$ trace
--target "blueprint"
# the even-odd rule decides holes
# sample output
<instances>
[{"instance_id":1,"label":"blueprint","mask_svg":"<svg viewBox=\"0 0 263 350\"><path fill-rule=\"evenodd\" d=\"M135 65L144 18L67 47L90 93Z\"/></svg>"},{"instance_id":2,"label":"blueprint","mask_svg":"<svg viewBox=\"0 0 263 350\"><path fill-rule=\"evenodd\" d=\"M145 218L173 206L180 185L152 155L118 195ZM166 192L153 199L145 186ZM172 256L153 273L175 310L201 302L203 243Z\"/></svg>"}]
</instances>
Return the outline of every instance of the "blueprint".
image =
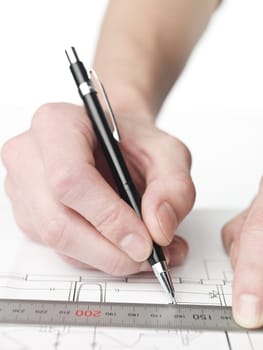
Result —
<instances>
[{"instance_id":1,"label":"blueprint","mask_svg":"<svg viewBox=\"0 0 263 350\"><path fill-rule=\"evenodd\" d=\"M170 303L169 298L159 285L152 273L146 273L124 277L113 277L97 271L80 270L66 264L53 252L49 249L23 239L21 243L11 271L5 271L1 266L0 273L0 297L5 298L37 299L42 300L83 301L161 303ZM76 346L80 349L154 349L198 349L243 350L262 350L263 336L262 332L206 332L167 330L155 330L93 327L15 326L1 325L0 330L0 350L14 350L49 349L68 350ZM220 212L199 211L190 215L178 232L189 242L190 247L189 256L184 264L171 270L172 277L175 285L177 303L222 306L231 305L232 291L232 269L228 259L223 250L220 238L220 228L230 213Z\"/></svg>"}]
</instances>

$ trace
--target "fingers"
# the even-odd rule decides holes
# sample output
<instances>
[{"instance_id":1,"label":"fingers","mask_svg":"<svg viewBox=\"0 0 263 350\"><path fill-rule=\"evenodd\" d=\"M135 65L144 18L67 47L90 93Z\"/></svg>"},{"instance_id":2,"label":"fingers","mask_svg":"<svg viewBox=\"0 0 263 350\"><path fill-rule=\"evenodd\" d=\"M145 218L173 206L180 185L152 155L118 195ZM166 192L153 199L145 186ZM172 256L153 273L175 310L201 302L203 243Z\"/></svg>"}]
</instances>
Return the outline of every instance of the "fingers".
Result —
<instances>
[{"instance_id":1,"label":"fingers","mask_svg":"<svg viewBox=\"0 0 263 350\"><path fill-rule=\"evenodd\" d=\"M46 217L45 221L46 225L40 228L40 235L44 243L51 247L59 253L73 258L83 264L87 265L113 275L124 275L132 273L136 273L143 269L143 264L137 263L131 259L110 242L107 240L89 224L82 218L73 212L63 211L63 209L57 207L52 209L56 211L56 216L50 214L52 213L45 213ZM49 208L51 208L50 203L49 204Z\"/></svg>"},{"instance_id":2,"label":"fingers","mask_svg":"<svg viewBox=\"0 0 263 350\"><path fill-rule=\"evenodd\" d=\"M174 236L172 242L167 246L163 248L164 250L167 262L171 267L181 265L184 261L188 253L189 248L187 243L182 237L178 236Z\"/></svg>"},{"instance_id":3,"label":"fingers","mask_svg":"<svg viewBox=\"0 0 263 350\"><path fill-rule=\"evenodd\" d=\"M177 266L182 264L186 257L188 252L188 245L187 243L182 237L178 236L174 236L173 240L169 246L164 248L164 252L166 257L167 264L168 262L171 267ZM59 253L59 256L66 262L75 266L79 268L86 269L93 269L95 268L91 265L86 264L81 261L77 260L74 258ZM142 263L139 267L139 272L153 271L150 265L151 264L146 263Z\"/></svg>"},{"instance_id":4,"label":"fingers","mask_svg":"<svg viewBox=\"0 0 263 350\"><path fill-rule=\"evenodd\" d=\"M259 327L263 325L263 251L263 202L262 183L261 187L256 198L251 206L241 230L239 241L239 246L238 253L234 270L233 293L233 311L236 321L241 325L250 328Z\"/></svg>"},{"instance_id":5,"label":"fingers","mask_svg":"<svg viewBox=\"0 0 263 350\"><path fill-rule=\"evenodd\" d=\"M93 155L95 144L87 118L82 109L69 105L57 105L48 107L53 111L42 111L34 120L32 130L40 151L46 176L50 189L56 200L80 214L106 238L136 261L145 261L150 254L152 247L152 240L145 226L130 207L125 203L103 178L94 166L95 162ZM52 112L52 118L48 117Z\"/></svg>"},{"instance_id":6,"label":"fingers","mask_svg":"<svg viewBox=\"0 0 263 350\"><path fill-rule=\"evenodd\" d=\"M74 211L67 208L62 204L56 201L46 186L43 169L40 157L28 132L16 138L8 145L9 159L11 156L16 159L16 162L5 162L8 168L9 175L6 182L6 188L13 205L15 206L15 213L19 226L28 233L30 233L30 237L43 242L55 250L68 261L82 268L96 268L108 273L115 275L126 275L143 271L151 271L151 267L147 262L137 263L132 260L125 254L107 240L91 225ZM171 245L167 247L165 253L171 266L182 263L188 249L186 242L179 237L175 237Z\"/></svg>"},{"instance_id":7,"label":"fingers","mask_svg":"<svg viewBox=\"0 0 263 350\"><path fill-rule=\"evenodd\" d=\"M123 275L140 272L150 268L145 262L141 263L137 263L129 257L97 231L90 223L77 213L57 201L50 191L45 181L44 173L42 163L36 147L33 147L32 137L29 137L29 133L25 133L11 142L5 148L5 159L9 152L9 161L4 161L8 168L8 178L7 185L9 194L16 204L16 213L21 213L18 217L19 225L27 232L34 232L34 239L41 241L59 253L67 256L79 261L85 266L92 266L92 267L113 275ZM17 162L10 162L11 153Z\"/></svg>"},{"instance_id":8,"label":"fingers","mask_svg":"<svg viewBox=\"0 0 263 350\"><path fill-rule=\"evenodd\" d=\"M80 107L66 104L55 104L42 107L35 115L30 130L12 140L4 148L4 161L8 170L6 188L11 199L18 224L24 230L34 239L40 240L59 253L79 262L85 266L90 266L112 274L121 275L150 270L149 264L145 262L152 249L152 237L158 242L165 244L171 243L164 251L171 265L181 263L187 252L188 248L184 240L174 236L174 229L190 209L193 203L194 191L189 175L190 161L189 153L179 141L159 131L153 126L140 129L141 135L136 137L131 133L133 142L129 142L130 149L124 146L125 155L135 166L137 175L135 179L140 183L140 188L147 187L143 199L143 223L126 203L120 199L107 180L98 170L103 171L104 163L93 158L99 151L86 115Z\"/></svg>"},{"instance_id":9,"label":"fingers","mask_svg":"<svg viewBox=\"0 0 263 350\"><path fill-rule=\"evenodd\" d=\"M146 183L146 190L143 196L142 204L143 212L143 219L150 231L154 241L161 245L167 245L172 241L175 230L179 224L191 209L193 205L195 197L195 191L190 174L190 169L191 161L189 152L183 144L174 138L163 133L158 136L158 141L156 140L157 136L151 140L147 140L147 147L151 152L149 157L145 159Z\"/></svg>"}]
</instances>

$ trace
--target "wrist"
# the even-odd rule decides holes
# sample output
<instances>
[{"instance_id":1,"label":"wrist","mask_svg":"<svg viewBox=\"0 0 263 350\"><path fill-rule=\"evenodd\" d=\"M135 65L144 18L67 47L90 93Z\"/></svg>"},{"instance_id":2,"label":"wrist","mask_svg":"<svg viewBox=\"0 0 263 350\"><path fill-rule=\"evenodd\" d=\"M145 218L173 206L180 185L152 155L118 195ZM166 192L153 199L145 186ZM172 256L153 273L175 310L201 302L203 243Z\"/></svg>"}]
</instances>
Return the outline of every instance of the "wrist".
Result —
<instances>
[{"instance_id":1,"label":"wrist","mask_svg":"<svg viewBox=\"0 0 263 350\"><path fill-rule=\"evenodd\" d=\"M156 116L156 112L150 101L151 99L137 86L135 82L130 82L126 79L114 78L99 74L99 77L106 91L111 106L113 111L117 118L119 116L126 117L132 120L138 120L148 122L152 124L155 122Z\"/></svg>"},{"instance_id":2,"label":"wrist","mask_svg":"<svg viewBox=\"0 0 263 350\"><path fill-rule=\"evenodd\" d=\"M107 94L109 98L111 106L113 110L117 117L120 116L123 118L128 118L131 120L138 120L151 123L152 125L155 121L156 117L151 109L143 95L137 91L133 87L125 85L124 84L117 87L115 83L113 88L113 86L106 88L107 90Z\"/></svg>"}]
</instances>

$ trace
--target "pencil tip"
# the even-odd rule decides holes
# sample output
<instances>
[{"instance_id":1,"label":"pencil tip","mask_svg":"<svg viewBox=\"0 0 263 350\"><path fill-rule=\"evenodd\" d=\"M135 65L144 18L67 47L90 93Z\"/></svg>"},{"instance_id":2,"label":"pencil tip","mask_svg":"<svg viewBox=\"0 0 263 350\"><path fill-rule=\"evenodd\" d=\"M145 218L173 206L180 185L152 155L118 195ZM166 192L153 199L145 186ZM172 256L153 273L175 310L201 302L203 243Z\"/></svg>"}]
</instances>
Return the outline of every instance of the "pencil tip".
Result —
<instances>
[{"instance_id":1,"label":"pencil tip","mask_svg":"<svg viewBox=\"0 0 263 350\"><path fill-rule=\"evenodd\" d=\"M172 303L173 305L177 303L176 302L175 296L172 296Z\"/></svg>"}]
</instances>

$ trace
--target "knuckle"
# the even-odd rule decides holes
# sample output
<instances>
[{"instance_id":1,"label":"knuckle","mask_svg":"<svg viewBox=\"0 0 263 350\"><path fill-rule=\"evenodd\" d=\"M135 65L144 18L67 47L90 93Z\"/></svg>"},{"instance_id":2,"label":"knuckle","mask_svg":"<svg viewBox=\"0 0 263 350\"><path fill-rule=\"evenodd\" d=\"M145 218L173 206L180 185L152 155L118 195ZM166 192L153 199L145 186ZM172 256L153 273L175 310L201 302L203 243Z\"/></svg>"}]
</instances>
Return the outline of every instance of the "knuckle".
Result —
<instances>
[{"instance_id":1,"label":"knuckle","mask_svg":"<svg viewBox=\"0 0 263 350\"><path fill-rule=\"evenodd\" d=\"M111 228L116 227L116 223L120 223L121 221L121 210L116 202L116 204L112 203L110 206L106 206L102 212L98 213L98 215L92 219L93 223L97 229L99 231L103 233L107 232Z\"/></svg>"},{"instance_id":2,"label":"knuckle","mask_svg":"<svg viewBox=\"0 0 263 350\"><path fill-rule=\"evenodd\" d=\"M166 136L164 140L163 138L163 143L165 147L166 147L170 150L174 150L175 148L178 149L182 147L182 145L180 141L175 137L169 134L165 134Z\"/></svg>"},{"instance_id":3,"label":"knuckle","mask_svg":"<svg viewBox=\"0 0 263 350\"><path fill-rule=\"evenodd\" d=\"M177 183L177 187L179 183L179 187L181 196L187 203L191 203L191 207L195 200L196 192L195 187L191 178L188 173L182 172L178 174L177 173L175 180Z\"/></svg>"},{"instance_id":4,"label":"knuckle","mask_svg":"<svg viewBox=\"0 0 263 350\"><path fill-rule=\"evenodd\" d=\"M184 156L184 157L186 160L189 167L190 168L192 164L192 156L190 151L188 147L183 143L181 144L182 146L182 152Z\"/></svg>"},{"instance_id":5,"label":"knuckle","mask_svg":"<svg viewBox=\"0 0 263 350\"><path fill-rule=\"evenodd\" d=\"M47 170L47 176L49 185L52 192L58 200L62 200L69 196L74 190L78 181L81 172L79 172L76 168L63 164L63 165L56 166L58 165L52 167Z\"/></svg>"},{"instance_id":6,"label":"knuckle","mask_svg":"<svg viewBox=\"0 0 263 350\"><path fill-rule=\"evenodd\" d=\"M42 105L35 111L35 112L32 119L32 123L31 124L33 128L36 127L38 128L40 126L44 123L44 125L49 117L50 119L50 115L57 111L58 107L58 104L54 103L47 103Z\"/></svg>"},{"instance_id":7,"label":"knuckle","mask_svg":"<svg viewBox=\"0 0 263 350\"><path fill-rule=\"evenodd\" d=\"M168 134L165 135L167 136L164 141L165 145L170 151L173 150L177 149L177 153L182 154L183 157L186 161L190 169L192 162L192 158L191 153L188 147L180 140L175 137Z\"/></svg>"},{"instance_id":8,"label":"knuckle","mask_svg":"<svg viewBox=\"0 0 263 350\"><path fill-rule=\"evenodd\" d=\"M64 124L70 121L70 125L72 129L76 128L77 129L80 127L84 128L86 124L89 124L86 117L83 118L83 108L79 106L68 103L60 102L62 103L47 103L40 106L35 112L32 119L31 127L34 129L41 129L48 124L53 127L55 122L55 125L60 124L58 125Z\"/></svg>"},{"instance_id":9,"label":"knuckle","mask_svg":"<svg viewBox=\"0 0 263 350\"><path fill-rule=\"evenodd\" d=\"M69 243L69 235L67 235L67 232L65 223L63 219L52 219L48 221L48 222L41 226L41 233L40 235L42 240L47 246L51 247L55 250L62 252L65 250Z\"/></svg>"},{"instance_id":10,"label":"knuckle","mask_svg":"<svg viewBox=\"0 0 263 350\"><path fill-rule=\"evenodd\" d=\"M10 164L13 164L18 156L20 147L19 137L15 137L11 139L7 141L6 141L2 147L1 153L1 157L2 161L6 168L9 168Z\"/></svg>"}]
</instances>

